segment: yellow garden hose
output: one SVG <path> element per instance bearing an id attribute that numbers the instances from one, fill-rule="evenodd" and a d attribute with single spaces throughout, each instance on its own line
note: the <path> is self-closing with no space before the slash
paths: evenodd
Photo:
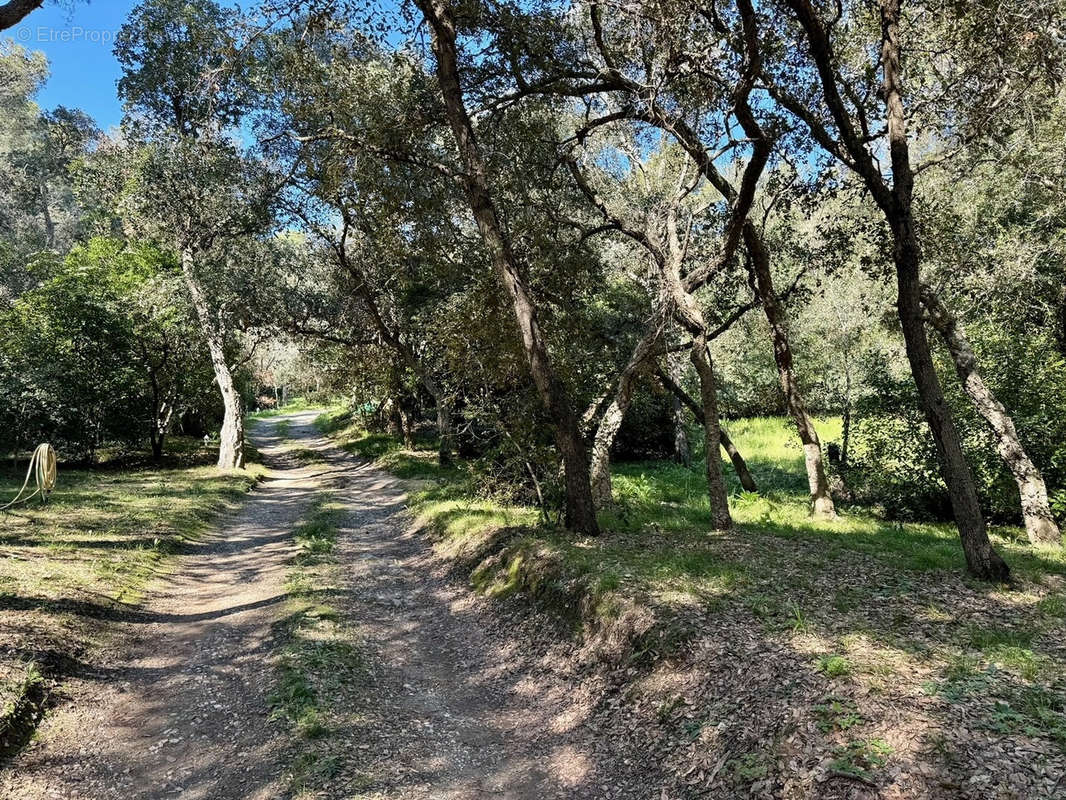
<path id="1" fill-rule="evenodd" d="M 36 496 L 40 495 L 43 499 L 55 488 L 57 480 L 57 457 L 54 448 L 49 444 L 45 443 L 38 446 L 32 455 L 24 484 L 15 499 L 0 508 L 1 512 L 14 506 L 18 503 L 24 503 Z M 35 479 L 36 489 L 29 495 L 22 497 L 29 486 L 31 477 Z"/>

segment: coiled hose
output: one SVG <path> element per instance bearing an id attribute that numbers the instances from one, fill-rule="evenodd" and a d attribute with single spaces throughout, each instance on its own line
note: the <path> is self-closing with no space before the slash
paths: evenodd
<path id="1" fill-rule="evenodd" d="M 45 443 L 38 446 L 32 455 L 24 483 L 17 496 L 9 503 L 0 507 L 0 511 L 4 511 L 20 503 L 24 503 L 39 495 L 44 499 L 55 488 L 57 481 L 57 457 L 54 448 L 49 444 Z M 30 485 L 31 477 L 35 480 L 36 489 L 31 493 L 23 497 Z"/>

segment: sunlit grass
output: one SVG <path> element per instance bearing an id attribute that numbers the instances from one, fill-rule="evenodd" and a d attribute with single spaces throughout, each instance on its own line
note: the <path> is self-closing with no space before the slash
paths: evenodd
<path id="1" fill-rule="evenodd" d="M 22 597 L 59 598 L 89 595 L 126 603 L 136 602 L 142 584 L 179 545 L 200 535 L 219 511 L 235 505 L 260 476 L 260 468 L 253 464 L 248 470 L 224 473 L 207 466 L 166 469 L 103 470 L 61 470 L 56 490 L 44 505 L 35 501 L 0 517 L 0 545 L 8 557 L 0 561 L 0 593 Z M 8 476 L 0 482 L 0 497 L 14 496 L 19 484 Z"/>
<path id="2" fill-rule="evenodd" d="M 110 634 L 109 619 L 138 605 L 147 582 L 170 568 L 172 555 L 202 536 L 221 512 L 236 507 L 261 474 L 261 467 L 253 464 L 248 470 L 222 473 L 210 466 L 151 467 L 110 467 L 93 471 L 61 468 L 56 489 L 45 504 L 35 500 L 0 517 L 0 686 L 25 688 L 27 677 L 39 675 L 38 668 L 52 681 L 63 676 L 66 662 L 81 657 Z M 0 475 L 0 503 L 14 496 L 22 480 L 9 473 Z"/>
<path id="3" fill-rule="evenodd" d="M 914 674 L 943 675 L 930 690 L 974 702 L 968 684 L 951 677 L 952 664 L 969 663 L 995 703 L 977 712 L 1001 730 L 1026 730 L 1059 742 L 1066 727 L 1064 709 L 1046 701 L 1066 674 L 1066 664 L 1047 647 L 1066 616 L 1058 581 L 1066 572 L 1062 548 L 1031 548 L 1017 530 L 995 530 L 994 542 L 1010 563 L 1019 582 L 1013 587 L 992 587 L 968 580 L 956 529 L 951 524 L 894 522 L 866 508 L 838 504 L 838 520 L 814 520 L 809 514 L 802 450 L 789 422 L 770 418 L 731 421 L 728 427 L 759 485 L 758 493 L 742 492 L 729 464 L 723 460 L 735 530 L 712 531 L 702 463 L 687 468 L 667 461 L 613 464 L 614 507 L 600 513 L 602 536 L 586 539 L 545 524 L 535 508 L 505 504 L 479 495 L 468 464 L 441 471 L 428 457 L 428 450 L 408 452 L 390 436 L 367 434 L 340 414 L 321 421 L 354 452 L 385 467 L 408 469 L 412 459 L 427 456 L 419 476 L 434 479 L 411 495 L 410 503 L 422 526 L 432 532 L 437 553 L 467 567 L 474 590 L 498 597 L 519 594 L 531 602 L 545 604 L 584 633 L 620 619 L 631 605 L 654 609 L 663 631 L 690 613 L 744 614 L 759 634 L 782 639 L 809 656 L 810 670 L 828 680 L 880 692 L 893 682 L 903 694 L 917 692 Z M 955 605 L 964 594 L 966 603 L 1013 620 L 1008 629 L 977 628 L 957 615 Z M 839 761 L 866 770 L 876 761 L 862 749 L 841 754 Z M 839 438 L 839 420 L 818 422 L 824 441 Z"/>
<path id="4" fill-rule="evenodd" d="M 291 398 L 284 406 L 279 408 L 265 409 L 253 412 L 246 416 L 251 420 L 266 419 L 288 414 L 321 409 L 324 405 L 329 405 L 320 401 L 315 401 L 302 397 Z"/>

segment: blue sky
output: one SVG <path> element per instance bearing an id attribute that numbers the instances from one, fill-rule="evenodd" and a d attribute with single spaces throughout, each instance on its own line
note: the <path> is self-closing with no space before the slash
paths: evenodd
<path id="1" fill-rule="evenodd" d="M 117 125 L 121 117 L 121 106 L 116 95 L 116 83 L 121 73 L 112 53 L 114 37 L 137 0 L 78 0 L 72 3 L 57 3 L 53 0 L 31 14 L 19 25 L 3 33 L 29 49 L 43 51 L 48 57 L 51 68 L 51 77 L 39 95 L 38 102 L 42 108 L 52 108 L 58 105 L 79 108 L 90 114 L 104 130 Z"/>

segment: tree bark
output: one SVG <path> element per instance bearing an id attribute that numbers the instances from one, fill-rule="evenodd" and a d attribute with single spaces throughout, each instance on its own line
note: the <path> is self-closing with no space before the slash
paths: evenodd
<path id="1" fill-rule="evenodd" d="M 794 368 L 784 311 L 773 286 L 769 252 L 750 219 L 744 225 L 744 237 L 749 256 L 758 296 L 769 324 L 775 360 L 788 411 L 793 420 L 803 448 L 808 479 L 812 515 L 833 519 L 836 515 L 822 456 L 820 439 L 799 387 Z"/>
<path id="2" fill-rule="evenodd" d="M 704 427 L 706 474 L 713 526 L 720 531 L 732 528 L 732 520 L 728 505 L 728 494 L 718 455 L 722 442 L 718 411 L 716 383 L 710 353 L 705 336 L 699 335 L 694 341 L 690 357 L 699 377 L 701 403 L 704 416 Z"/>
<path id="3" fill-rule="evenodd" d="M 687 468 L 691 466 L 692 455 L 682 400 L 675 394 L 671 393 L 674 434 L 674 457 L 676 462 Z M 669 377 L 676 385 L 680 377 L 676 362 L 670 358 L 669 369 Z"/>
<path id="4" fill-rule="evenodd" d="M 979 371 L 976 357 L 962 327 L 955 316 L 945 307 L 931 287 L 923 284 L 921 288 L 921 299 L 928 313 L 928 320 L 947 346 L 967 396 L 996 437 L 997 451 L 1012 474 L 1019 488 L 1021 509 L 1028 538 L 1033 544 L 1061 544 L 1061 533 L 1050 510 L 1046 485 L 1041 472 L 1029 457 L 1017 433 L 1013 420 L 985 382 Z"/>
<path id="5" fill-rule="evenodd" d="M 439 440 L 438 451 L 438 462 L 440 466 L 450 466 L 453 462 L 453 448 L 452 441 L 453 437 L 451 423 L 451 406 L 442 400 L 436 399 L 436 411 Z"/>
<path id="6" fill-rule="evenodd" d="M 892 175 L 891 185 L 886 181 L 841 93 L 833 49 L 826 26 L 810 0 L 786 0 L 807 36 L 810 52 L 824 100 L 840 140 L 834 139 L 802 100 L 771 86 L 770 95 L 805 123 L 817 143 L 859 175 L 890 226 L 893 238 L 893 258 L 897 275 L 897 308 L 909 361 L 925 417 L 933 435 L 943 476 L 948 489 L 968 569 L 978 579 L 1002 581 L 1009 578 L 1009 568 L 992 547 L 981 511 L 973 478 L 963 453 L 951 412 L 946 406 L 934 367 L 922 317 L 919 272 L 921 255 L 913 217 L 913 171 L 911 166 L 901 79 L 900 0 L 880 0 L 882 85 L 880 94 L 885 105 L 887 134 Z M 866 130 L 865 120 L 860 120 L 860 128 Z"/>
<path id="7" fill-rule="evenodd" d="M 455 25 L 451 7 L 447 0 L 415 0 L 431 30 L 432 46 L 436 61 L 436 72 L 446 112 L 464 167 L 463 182 L 472 212 L 482 238 L 505 290 L 509 293 L 529 367 L 541 401 L 552 419 L 556 444 L 565 468 L 566 494 L 565 522 L 570 529 L 588 535 L 596 535 L 599 531 L 590 483 L 589 467 L 586 450 L 569 397 L 554 372 L 534 304 L 523 281 L 518 264 L 493 202 L 484 162 L 465 103 L 460 83 Z"/>
<path id="8" fill-rule="evenodd" d="M 732 464 L 743 489 L 750 492 L 757 492 L 757 486 L 741 454 L 728 434 L 727 430 L 719 424 L 719 435 L 721 444 Z M 678 403 L 687 406 L 699 423 L 705 425 L 705 414 L 703 409 L 680 385 L 674 378 L 661 369 L 657 369 L 657 374 L 664 387 L 671 392 Z M 684 438 L 687 444 L 687 432 Z"/>
<path id="9" fill-rule="evenodd" d="M 0 5 L 0 31 L 8 29 L 19 23 L 29 14 L 43 5 L 43 0 L 11 0 Z"/>
<path id="10" fill-rule="evenodd" d="M 954 512 L 969 570 L 980 579 L 1003 581 L 1009 579 L 1009 569 L 990 542 L 972 474 L 965 458 L 952 414 L 945 401 L 932 357 L 922 315 L 920 291 L 920 250 L 913 218 L 913 179 L 902 96 L 899 34 L 900 0 L 881 0 L 883 93 L 887 114 L 888 137 L 893 176 L 892 199 L 887 214 L 894 241 L 893 255 L 897 274 L 897 306 L 908 357 L 926 418 L 933 435 Z"/>
<path id="11" fill-rule="evenodd" d="M 444 391 L 429 371 L 421 368 L 421 363 L 411 352 L 407 355 L 412 366 L 417 367 L 423 384 L 434 400 L 435 405 L 439 440 L 438 445 L 438 462 L 442 467 L 452 464 L 453 454 L 452 409 Z"/>
<path id="12" fill-rule="evenodd" d="M 628 362 L 619 376 L 615 394 L 600 420 L 594 439 L 591 468 L 591 484 L 593 499 L 599 509 L 609 506 L 612 501 L 612 486 L 610 470 L 610 454 L 616 437 L 630 406 L 638 377 L 647 368 L 650 353 L 661 340 L 664 320 L 658 315 L 635 348 Z"/>
<path id="13" fill-rule="evenodd" d="M 398 408 L 400 427 L 405 448 L 408 450 L 413 450 L 414 446 L 413 423 L 410 410 L 405 404 L 401 403 Z"/>
<path id="14" fill-rule="evenodd" d="M 205 293 L 195 273 L 193 250 L 186 248 L 181 253 L 183 275 L 201 326 L 209 351 L 215 377 L 224 406 L 224 417 L 220 437 L 218 468 L 224 470 L 244 468 L 244 430 L 243 403 L 234 383 L 232 372 L 225 357 L 224 346 L 224 337 L 212 315 Z"/>

